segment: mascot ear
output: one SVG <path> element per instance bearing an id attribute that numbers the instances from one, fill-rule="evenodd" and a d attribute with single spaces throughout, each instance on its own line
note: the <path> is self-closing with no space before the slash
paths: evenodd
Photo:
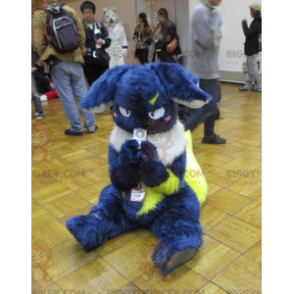
<path id="1" fill-rule="evenodd" d="M 159 63 L 155 63 L 151 66 L 160 80 L 166 92 L 166 96 L 171 98 L 175 102 L 186 106 L 190 108 L 196 109 L 201 107 L 212 99 L 208 94 L 199 88 L 198 79 L 197 77 L 186 70 L 181 66 L 177 64 Z"/>
<path id="2" fill-rule="evenodd" d="M 116 8 L 114 7 L 112 7 L 108 8 L 114 12 L 116 12 Z"/>
<path id="3" fill-rule="evenodd" d="M 123 75 L 130 69 L 131 65 L 121 65 L 108 70 L 99 78 L 92 84 L 88 92 L 79 105 L 81 109 L 86 110 L 93 113 L 100 113 L 104 111 L 108 108 L 112 106 L 116 90 L 116 86 Z"/>

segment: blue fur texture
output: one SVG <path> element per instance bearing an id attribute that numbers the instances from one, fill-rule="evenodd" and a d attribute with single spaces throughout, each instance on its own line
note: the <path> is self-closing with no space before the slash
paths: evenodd
<path id="1" fill-rule="evenodd" d="M 163 106 L 165 110 L 165 117 L 171 115 L 171 120 L 167 122 L 163 118 L 159 121 L 169 129 L 171 129 L 177 120 L 177 105 L 170 99 L 175 98 L 185 101 L 201 100 L 206 102 L 210 99 L 209 95 L 200 89 L 197 85 L 198 79 L 179 65 L 175 64 L 155 63 L 144 65 L 125 65 L 115 67 L 107 71 L 96 81 L 92 85 L 89 91 L 85 97 L 80 103 L 80 108 L 85 109 L 91 109 L 102 104 L 106 104 L 111 101 L 114 103 L 112 111 L 118 115 L 114 119 L 115 123 L 123 129 L 127 131 L 131 132 L 136 128 L 142 128 L 146 129 L 148 126 L 147 122 L 153 119 L 148 114 Z M 126 118 L 120 112 L 119 107 L 123 107 L 130 112 L 130 116 Z M 160 95 L 153 106 L 148 102 L 158 94 Z"/>
<path id="2" fill-rule="evenodd" d="M 97 205 L 92 207 L 88 215 L 76 216 L 66 221 L 67 228 L 81 245 L 84 251 L 88 252 L 100 246 L 110 239 L 122 234 L 141 227 L 150 229 L 160 240 L 154 252 L 153 262 L 165 272 L 166 266 L 173 255 L 187 249 L 199 249 L 202 244 L 202 229 L 200 223 L 200 205 L 196 195 L 184 180 L 184 176 L 186 168 L 186 150 L 166 166 L 161 162 L 155 146 L 150 141 L 142 141 L 140 150 L 138 141 L 130 139 L 124 142 L 118 152 L 110 142 L 108 156 L 111 184 L 102 191 Z M 158 63 L 145 65 L 126 65 L 113 68 L 109 70 L 92 85 L 87 95 L 80 104 L 81 108 L 91 109 L 102 104 L 113 101 L 113 119 L 118 127 L 132 134 L 135 128 L 143 128 L 156 133 L 170 131 L 177 122 L 177 104 L 171 100 L 175 97 L 184 101 L 200 100 L 207 101 L 210 97 L 197 86 L 198 79 L 180 66 L 173 64 Z M 136 188 L 139 182 L 153 191 L 161 191 L 162 199 L 157 202 L 154 208 L 142 214 L 139 213 L 145 204 L 131 201 L 131 189 Z M 168 188 L 170 181 L 179 183 L 173 192 L 164 191 L 164 182 Z M 161 108 L 165 109 L 160 117 L 154 119 L 153 114 Z M 185 138 L 177 138 L 181 141 Z"/>

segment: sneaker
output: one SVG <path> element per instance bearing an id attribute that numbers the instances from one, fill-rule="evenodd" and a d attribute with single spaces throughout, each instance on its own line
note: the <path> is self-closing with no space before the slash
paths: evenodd
<path id="1" fill-rule="evenodd" d="M 39 114 L 36 116 L 36 120 L 43 120 L 43 116 Z"/>
<path id="2" fill-rule="evenodd" d="M 249 91 L 251 89 L 244 87 L 239 88 L 240 91 Z"/>
<path id="3" fill-rule="evenodd" d="M 90 130 L 86 131 L 89 133 L 93 133 L 98 129 L 97 125 L 95 125 L 95 129 L 92 131 L 88 131 Z"/>
<path id="4" fill-rule="evenodd" d="M 48 99 L 46 95 L 44 95 L 40 96 L 40 98 L 41 102 L 49 100 Z"/>
<path id="5" fill-rule="evenodd" d="M 256 89 L 254 88 L 250 91 L 258 92 L 262 92 L 262 90 L 260 89 Z"/>
<path id="6" fill-rule="evenodd" d="M 224 144 L 226 143 L 226 139 L 222 138 L 219 136 L 215 134 L 213 136 L 209 137 L 203 137 L 202 142 L 202 143 L 207 144 Z"/>
<path id="7" fill-rule="evenodd" d="M 64 133 L 65 135 L 74 136 L 82 136 L 83 135 L 83 131 L 78 132 L 74 132 L 69 129 L 67 131 L 66 129 Z"/>

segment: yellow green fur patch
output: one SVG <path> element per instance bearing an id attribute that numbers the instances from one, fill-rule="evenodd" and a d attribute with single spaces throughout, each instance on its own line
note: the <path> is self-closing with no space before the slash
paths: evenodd
<path id="1" fill-rule="evenodd" d="M 204 175 L 194 155 L 193 150 L 192 140 L 192 136 L 190 131 L 186 131 L 185 133 L 185 137 L 187 142 L 186 155 L 186 171 L 185 176 L 184 178 L 186 182 L 196 194 L 201 205 L 203 204 L 207 196 L 208 188 L 208 186 Z"/>
<path id="2" fill-rule="evenodd" d="M 137 214 L 137 216 L 143 215 L 156 208 L 157 204 L 158 203 L 163 200 L 164 196 L 166 196 L 174 194 L 179 189 L 180 181 L 178 177 L 169 169 L 166 170 L 169 174 L 169 178 L 163 183 L 160 186 L 151 188 L 147 187 L 142 183 L 141 184 L 142 187 L 146 189 L 146 194 L 145 201 L 141 209 Z"/>
<path id="3" fill-rule="evenodd" d="M 157 204 L 158 203 L 164 199 L 164 195 L 161 193 L 154 191 L 154 188 L 151 188 L 147 187 L 143 184 L 142 183 L 142 187 L 146 189 L 146 194 L 145 201 L 140 211 L 137 212 L 137 216 L 140 216 L 146 214 L 150 211 L 154 210 L 156 208 Z"/>
<path id="4" fill-rule="evenodd" d="M 166 169 L 167 173 L 168 171 L 169 176 L 167 180 L 159 186 L 153 188 L 156 192 L 164 194 L 168 196 L 174 194 L 179 189 L 180 181 L 178 177 L 169 169 Z"/>

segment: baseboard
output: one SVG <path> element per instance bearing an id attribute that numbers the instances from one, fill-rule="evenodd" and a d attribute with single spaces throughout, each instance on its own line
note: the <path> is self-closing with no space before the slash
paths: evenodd
<path id="1" fill-rule="evenodd" d="M 245 74 L 242 72 L 234 72 L 224 71 L 220 71 L 220 81 L 222 82 L 235 83 L 240 84 L 244 84 L 245 80 Z M 262 79 L 262 74 L 261 77 Z"/>

